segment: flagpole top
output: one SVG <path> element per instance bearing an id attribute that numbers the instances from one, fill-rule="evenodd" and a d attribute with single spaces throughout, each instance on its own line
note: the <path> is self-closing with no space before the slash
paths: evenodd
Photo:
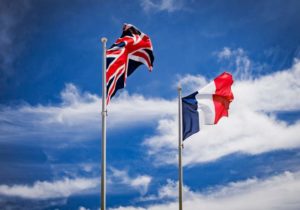
<path id="1" fill-rule="evenodd" d="M 106 37 L 102 37 L 101 40 L 102 44 L 103 43 L 107 42 L 107 38 Z"/>
<path id="2" fill-rule="evenodd" d="M 182 89 L 181 85 L 178 85 L 177 89 L 179 90 L 177 91 L 181 91 Z"/>

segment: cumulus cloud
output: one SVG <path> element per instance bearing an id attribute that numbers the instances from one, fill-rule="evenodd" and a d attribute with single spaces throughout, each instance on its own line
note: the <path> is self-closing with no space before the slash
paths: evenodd
<path id="1" fill-rule="evenodd" d="M 0 3 L 0 49 L 0 85 L 2 86 L 6 79 L 12 75 L 14 71 L 12 65 L 20 50 L 21 43 L 16 44 L 19 33 L 17 33 L 18 29 L 19 29 L 24 17 L 30 9 L 30 1 L 23 1 L 17 2 L 6 0 L 2 0 Z"/>
<path id="2" fill-rule="evenodd" d="M 183 87 L 184 87 L 183 92 L 184 93 L 189 94 L 196 91 L 200 87 L 201 87 L 205 86 L 208 82 L 208 80 L 204 77 L 201 75 L 192 75 L 188 74 L 183 77 L 178 78 L 179 82 L 178 80 L 177 86 L 179 85 Z"/>
<path id="3" fill-rule="evenodd" d="M 300 109 L 300 103 L 299 98 L 300 84 L 299 80 L 300 76 L 300 61 L 296 60 L 293 66 L 289 69 L 281 71 L 252 80 L 241 81 L 237 81 L 234 87 L 234 93 L 238 96 L 239 104 L 241 104 L 245 107 L 246 106 L 257 111 L 294 111 Z"/>
<path id="4" fill-rule="evenodd" d="M 221 157 L 234 153 L 238 153 L 257 154 L 273 150 L 297 148 L 300 146 L 300 141 L 298 137 L 298 133 L 300 129 L 300 122 L 298 121 L 293 124 L 289 124 L 276 118 L 276 111 L 284 111 L 291 112 L 300 110 L 300 100 L 299 96 L 300 90 L 300 62 L 296 61 L 294 65 L 289 69 L 285 70 L 255 79 L 240 80 L 236 81 L 233 87 L 233 91 L 235 96 L 234 102 L 231 104 L 229 118 L 223 119 L 216 125 L 212 126 L 207 126 L 201 125 L 201 131 L 185 141 L 185 147 L 183 153 L 184 164 L 187 165 L 216 160 Z M 146 139 L 144 143 L 149 149 L 149 154 L 158 159 L 156 162 L 168 164 L 176 164 L 177 146 L 177 119 L 175 114 L 172 118 L 167 118 L 159 120 L 155 135 Z M 203 77 L 199 77 L 199 83 L 203 83 Z"/>
<path id="5" fill-rule="evenodd" d="M 18 197 L 26 199 L 42 200 L 62 198 L 66 198 L 72 195 L 76 194 L 89 193 L 93 193 L 99 189 L 100 184 L 100 180 L 99 176 L 94 178 L 65 178 L 61 180 L 52 181 L 37 181 L 30 185 L 6 185 L 4 184 L 0 185 L 0 195 L 8 197 Z M 134 176 L 129 176 L 128 171 L 124 170 L 120 170 L 115 168 L 110 168 L 108 171 L 108 175 L 107 184 L 109 189 L 114 189 L 121 185 L 126 187 L 126 189 L 132 189 L 137 191 L 143 195 L 147 193 L 148 187 L 151 182 L 152 177 L 146 175 L 142 175 L 138 174 Z M 108 193 L 112 193 L 109 190 Z"/>
<path id="6" fill-rule="evenodd" d="M 300 126 L 299 120 L 291 124 L 276 118 L 276 112 L 288 112 L 299 111 L 300 105 L 299 93 L 300 89 L 300 61 L 296 60 L 291 68 L 256 78 L 236 79 L 233 88 L 235 99 L 231 106 L 229 119 L 222 119 L 216 126 L 207 126 L 201 125 L 201 131 L 185 141 L 184 160 L 184 165 L 191 165 L 203 162 L 212 161 L 227 155 L 240 152 L 250 154 L 257 154 L 274 150 L 298 148 L 300 144 L 298 133 Z M 1 135 L 0 140 L 5 141 L 16 139 L 34 139 L 56 139 L 63 138 L 71 140 L 88 140 L 100 135 L 100 111 L 101 99 L 97 95 L 82 91 L 72 84 L 67 84 L 65 89 L 61 93 L 61 104 L 38 105 L 34 106 L 26 104 L 18 107 L 0 107 L 0 129 Z M 140 95 L 128 95 L 124 90 L 122 95 L 114 98 L 109 106 L 108 119 L 108 129 L 123 129 L 132 126 L 137 126 L 158 123 L 155 133 L 143 141 L 150 155 L 156 159 L 155 163 L 164 164 L 176 164 L 177 146 L 177 104 L 176 99 L 170 100 L 159 98 L 146 98 Z M 196 76 L 187 75 L 180 80 L 184 90 L 199 90 L 208 80 L 200 75 Z M 229 52 L 224 52 L 222 56 L 230 56 Z M 191 86 L 188 81 L 192 81 Z"/>
<path id="7" fill-rule="evenodd" d="M 184 8 L 184 4 L 183 1 L 179 0 L 161 0 L 157 1 L 149 0 L 141 0 L 140 3 L 143 10 L 147 12 L 152 11 L 162 11 L 173 12 L 178 10 L 182 10 Z"/>
<path id="8" fill-rule="evenodd" d="M 157 195 L 151 195 L 145 196 L 140 198 L 139 201 L 145 202 L 150 201 L 173 201 L 177 199 L 178 197 L 178 182 L 176 182 L 170 179 L 167 179 L 167 184 L 163 186 L 158 189 Z M 183 192 L 184 196 L 188 198 L 189 197 L 195 196 L 195 192 L 191 191 L 188 186 L 183 186 Z"/>
<path id="9" fill-rule="evenodd" d="M 90 209 L 83 206 L 81 206 L 77 208 L 79 209 L 77 210 L 90 210 Z"/>
<path id="10" fill-rule="evenodd" d="M 120 170 L 113 168 L 110 169 L 112 173 L 111 176 L 112 177 L 110 181 L 112 183 L 116 182 L 127 185 L 134 189 L 138 190 L 141 194 L 145 194 L 148 190 L 148 187 L 151 182 L 152 179 L 153 178 L 147 175 L 139 175 L 135 177 L 131 177 L 128 175 L 128 171 L 124 170 Z"/>
<path id="11" fill-rule="evenodd" d="M 300 191 L 300 173 L 285 172 L 285 173 L 265 179 L 252 178 L 242 181 L 230 183 L 225 186 L 220 186 L 208 189 L 203 192 L 196 192 L 192 191 L 187 187 L 185 187 L 183 195 L 184 199 L 184 208 L 188 210 L 196 209 L 200 210 L 202 209 L 219 210 L 223 209 L 240 210 L 251 210 L 255 209 L 260 210 L 271 210 L 275 209 L 282 210 L 296 210 L 300 208 L 300 202 L 298 198 Z M 124 207 L 112 208 L 109 210 L 156 210 L 165 209 L 172 210 L 178 209 L 178 204 L 176 200 L 178 185 L 174 182 L 170 181 L 167 185 L 162 187 L 159 191 L 157 196 L 153 196 L 161 203 L 157 204 L 153 204 L 146 207 L 136 207 L 132 206 Z M 174 200 L 166 201 L 168 198 Z"/>
<path id="12" fill-rule="evenodd" d="M 47 138 L 65 138 L 70 139 L 71 135 L 73 140 L 81 140 L 89 139 L 95 136 L 99 136 L 101 129 L 101 99 L 97 95 L 82 91 L 72 84 L 66 84 L 65 89 L 60 93 L 61 100 L 61 104 L 49 105 L 38 105 L 34 106 L 27 104 L 14 107 L 0 106 L 0 127 L 1 135 L 0 139 L 14 139 L 30 137 L 39 137 L 40 139 Z M 133 126 L 132 125 L 148 123 L 169 115 L 173 115 L 176 111 L 176 102 L 166 100 L 158 98 L 151 98 L 147 99 L 140 95 L 129 95 L 125 92 L 118 97 L 115 97 L 108 107 L 108 129 L 117 129 L 123 126 L 119 125 Z"/>
<path id="13" fill-rule="evenodd" d="M 230 47 L 225 47 L 220 51 L 215 53 L 219 61 L 227 61 L 228 63 L 228 67 L 226 68 L 233 69 L 234 69 L 234 74 L 235 78 L 244 79 L 251 79 L 252 74 L 252 63 L 244 49 L 240 48 L 234 49 L 228 48 Z"/>
<path id="14" fill-rule="evenodd" d="M 10 186 L 6 185 L 0 185 L 0 195 L 18 197 L 29 199 L 42 199 L 59 198 L 68 197 L 71 195 L 85 192 L 93 189 L 99 186 L 99 178 L 79 178 L 73 179 L 65 178 L 65 179 L 52 182 L 46 181 L 38 181 L 31 185 L 14 185 Z"/>
<path id="15" fill-rule="evenodd" d="M 83 137 L 80 133 L 86 132 L 86 138 L 88 138 L 100 129 L 99 124 L 100 112 L 99 108 L 100 100 L 97 96 L 87 93 L 80 94 L 78 89 L 73 84 L 67 84 L 65 90 L 62 91 L 61 96 L 62 104 L 54 105 L 40 105 L 32 106 L 27 104 L 16 107 L 1 107 L 0 128 L 2 134 L 1 138 L 6 139 L 26 139 L 26 137 L 47 138 L 55 138 L 65 136 L 70 137 L 70 134 L 79 134 L 77 135 L 73 135 L 72 141 Z"/>

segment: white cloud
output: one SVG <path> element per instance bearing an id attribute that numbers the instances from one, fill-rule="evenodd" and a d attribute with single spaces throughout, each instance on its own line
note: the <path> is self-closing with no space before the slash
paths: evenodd
<path id="1" fill-rule="evenodd" d="M 161 0 L 157 1 L 149 0 L 141 0 L 140 3 L 143 10 L 147 12 L 154 11 L 162 11 L 173 12 L 178 10 L 182 10 L 184 8 L 184 4 L 183 1 L 179 0 Z"/>
<path id="2" fill-rule="evenodd" d="M 110 169 L 112 173 L 110 182 L 112 183 L 116 182 L 127 185 L 137 190 L 142 194 L 143 194 L 147 193 L 149 184 L 151 183 L 152 177 L 151 177 L 147 175 L 139 175 L 135 177 L 131 177 L 129 176 L 127 171 L 125 170 L 119 170 L 114 168 L 110 168 Z"/>
<path id="3" fill-rule="evenodd" d="M 77 210 L 90 210 L 90 209 L 83 206 L 81 206 L 77 208 L 79 209 Z"/>
<path id="4" fill-rule="evenodd" d="M 231 57 L 233 53 L 231 49 L 228 47 L 224 47 L 221 51 L 217 53 L 217 55 L 220 60 L 223 59 L 227 59 Z"/>
<path id="5" fill-rule="evenodd" d="M 88 139 L 100 135 L 101 127 L 101 99 L 96 95 L 85 92 L 81 92 L 74 84 L 67 84 L 65 89 L 61 93 L 61 103 L 56 105 L 40 105 L 32 106 L 27 104 L 16 107 L 0 107 L 0 124 L 1 138 L 6 140 L 20 138 L 33 137 L 41 139 L 46 138 L 46 139 L 53 138 L 64 137 L 71 140 L 77 140 Z M 176 103 L 167 100 L 156 98 L 147 99 L 139 95 L 128 95 L 125 91 L 120 96 L 114 98 L 108 108 L 108 129 L 118 129 L 123 125 L 130 126 L 138 124 L 140 125 L 155 121 L 159 118 L 165 117 L 169 115 L 173 115 L 176 111 Z"/>
<path id="6" fill-rule="evenodd" d="M 298 137 L 300 121 L 290 124 L 275 118 L 274 111 L 299 111 L 300 105 L 299 93 L 300 89 L 300 62 L 296 60 L 294 65 L 289 69 L 274 73 L 254 79 L 236 80 L 233 87 L 235 99 L 231 106 L 229 119 L 221 119 L 217 126 L 203 126 L 200 132 L 186 140 L 183 159 L 185 166 L 214 160 L 233 153 L 240 152 L 250 154 L 257 154 L 279 149 L 288 149 L 300 147 L 300 141 Z M 81 91 L 72 84 L 67 84 L 61 95 L 61 103 L 56 105 L 24 105 L 17 107 L 0 107 L 0 124 L 1 140 L 6 141 L 16 138 L 23 139 L 37 137 L 34 139 L 57 139 L 61 137 L 71 140 L 84 140 L 93 138 L 100 135 L 100 111 L 101 99 L 96 95 Z M 122 129 L 143 124 L 157 123 L 157 128 L 155 134 L 147 138 L 143 144 L 147 146 L 149 154 L 158 159 L 153 163 L 166 164 L 175 164 L 177 152 L 177 100 L 167 100 L 159 98 L 148 98 L 138 95 L 129 95 L 124 91 L 119 97 L 115 97 L 109 105 L 108 120 L 108 132 L 112 129 Z M 181 81 L 184 90 L 197 90 L 208 81 L 204 77 L 187 75 Z M 187 84 L 191 79 L 192 85 Z"/>
<path id="7" fill-rule="evenodd" d="M 268 75 L 262 77 L 254 80 L 241 81 L 237 81 L 234 87 L 234 91 L 238 98 L 240 105 L 241 103 L 246 108 L 245 106 L 249 107 L 254 110 L 259 111 L 259 110 L 266 111 L 292 111 L 300 109 L 300 98 L 299 94 L 300 90 L 300 61 L 296 60 L 293 66 L 289 69 Z"/>
<path id="8" fill-rule="evenodd" d="M 300 173 L 285 172 L 285 173 L 265 179 L 260 179 L 254 178 L 243 181 L 230 183 L 225 186 L 221 186 L 209 189 L 204 192 L 194 192 L 185 186 L 184 195 L 183 193 L 184 201 L 183 205 L 186 210 L 202 209 L 219 210 L 223 209 L 240 210 L 251 210 L 255 209 L 260 210 L 296 210 L 300 208 L 300 202 L 298 198 L 300 191 Z M 109 210 L 159 210 L 163 209 L 174 210 L 178 209 L 178 204 L 175 199 L 178 187 L 174 182 L 169 182 L 168 184 L 160 189 L 158 195 L 154 196 L 161 204 L 153 204 L 143 208 L 131 206 L 125 207 L 112 208 Z M 173 201 L 166 201 L 167 198 L 173 199 Z M 165 192 L 162 195 L 161 192 Z"/>
<path id="9" fill-rule="evenodd" d="M 14 71 L 12 65 L 16 58 L 19 53 L 22 43 L 17 40 L 18 33 L 17 32 L 24 18 L 28 12 L 30 8 L 30 1 L 22 1 L 17 3 L 7 0 L 2 0 L 0 3 L 0 49 L 0 71 L 1 75 L 0 80 L 0 85 L 3 85 L 6 79 L 12 75 Z"/>
<path id="10" fill-rule="evenodd" d="M 198 90 L 199 87 L 201 87 L 205 86 L 208 82 L 206 78 L 201 75 L 192 75 L 188 74 L 183 77 L 179 77 L 178 80 L 179 80 L 177 84 L 176 83 L 177 87 L 179 85 L 185 88 L 183 90 L 183 94 L 190 94 Z"/>
<path id="11" fill-rule="evenodd" d="M 300 128 L 300 121 L 290 124 L 275 118 L 274 112 L 279 111 L 298 111 L 300 108 L 300 62 L 296 61 L 294 65 L 289 69 L 255 79 L 241 80 L 236 81 L 233 87 L 235 98 L 230 108 L 229 118 L 223 119 L 216 125 L 212 126 L 202 126 L 200 132 L 194 135 L 185 141 L 185 147 L 183 151 L 183 159 L 185 165 L 196 164 L 202 162 L 212 161 L 224 156 L 234 153 L 240 152 L 250 154 L 256 154 L 279 149 L 288 149 L 300 147 L 300 140 L 298 136 Z M 159 120 L 156 135 L 146 139 L 144 143 L 149 149 L 149 154 L 154 156 L 159 164 L 177 164 L 177 118 L 175 114 L 172 118 L 167 118 Z M 204 78 L 199 77 L 200 84 Z"/>
<path id="12" fill-rule="evenodd" d="M 176 104 L 175 100 L 167 100 L 160 98 L 146 98 L 140 95 L 129 95 L 125 92 L 119 97 L 115 98 L 111 105 L 109 109 L 109 118 L 108 123 L 110 123 L 109 126 L 119 125 L 120 124 L 125 125 L 125 124 L 129 125 L 134 123 L 137 124 L 148 123 L 152 121 L 156 121 L 161 118 L 173 115 L 176 111 Z"/>
<path id="13" fill-rule="evenodd" d="M 246 52 L 241 48 L 236 49 L 232 49 L 228 47 L 224 47 L 220 52 L 215 53 L 220 61 L 225 61 L 229 62 L 227 68 L 232 69 L 234 69 L 234 77 L 237 78 L 244 80 L 245 79 L 251 79 L 252 64 Z"/>
<path id="14" fill-rule="evenodd" d="M 178 198 L 178 182 L 168 179 L 167 182 L 168 183 L 160 188 L 159 189 L 157 195 L 149 195 L 145 197 L 141 197 L 139 200 L 140 201 L 156 201 L 163 200 L 165 201 L 170 200 L 174 200 Z M 195 192 L 192 192 L 187 186 L 183 186 L 183 193 L 185 197 L 193 197 L 195 194 Z"/>
<path id="15" fill-rule="evenodd" d="M 98 191 L 100 184 L 100 177 L 96 177 L 94 178 L 65 178 L 61 180 L 57 180 L 52 182 L 48 181 L 37 181 L 30 185 L 3 185 L 5 184 L 0 185 L 0 195 L 11 197 L 19 197 L 27 199 L 42 200 L 49 199 L 62 198 L 66 198 L 74 194 L 91 193 L 99 192 Z M 151 182 L 152 178 L 151 176 L 138 174 L 132 177 L 128 175 L 128 171 L 124 170 L 119 170 L 111 167 L 108 171 L 107 181 L 108 191 L 107 193 L 116 193 L 111 191 L 120 186 L 121 185 L 126 186 L 127 189 L 132 189 L 137 191 L 143 195 L 147 193 L 148 187 Z"/>
<path id="16" fill-rule="evenodd" d="M 0 185 L 0 194 L 6 196 L 12 196 L 24 198 L 29 199 L 44 199 L 57 198 L 68 197 L 71 195 L 85 192 L 93 189 L 99 186 L 99 178 L 79 178 L 73 179 L 65 178 L 65 179 L 52 182 L 46 181 L 38 181 L 31 185 L 14 185 L 10 186 L 6 185 Z"/>
<path id="17" fill-rule="evenodd" d="M 139 176 L 133 179 L 130 183 L 131 186 L 135 188 L 139 189 L 139 191 L 143 194 L 144 194 L 148 191 L 148 187 L 152 179 L 152 177 L 145 175 L 141 175 L 143 176 Z"/>
<path id="18" fill-rule="evenodd" d="M 138 207 L 131 206 L 125 207 L 121 206 L 117 208 L 109 208 L 109 210 L 146 210 L 146 208 Z"/>

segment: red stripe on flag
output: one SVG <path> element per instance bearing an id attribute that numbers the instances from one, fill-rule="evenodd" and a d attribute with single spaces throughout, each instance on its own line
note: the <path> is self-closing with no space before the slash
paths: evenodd
<path id="1" fill-rule="evenodd" d="M 113 75 L 114 74 L 115 74 L 118 68 L 124 64 L 126 64 L 127 59 L 127 55 L 125 54 L 123 54 L 118 57 L 120 58 L 118 58 L 114 61 L 113 62 L 109 67 L 106 72 L 106 83 L 108 83 Z"/>
<path id="2" fill-rule="evenodd" d="M 144 53 L 138 51 L 132 54 L 139 57 L 141 57 L 147 62 L 147 66 L 151 72 L 151 62 L 148 56 Z"/>
<path id="3" fill-rule="evenodd" d="M 114 79 L 108 91 L 107 100 L 107 104 L 109 103 L 111 96 L 114 92 L 116 87 L 117 82 L 121 74 L 122 75 L 124 71 L 125 66 L 124 68 L 123 66 L 123 68 L 119 70 L 114 78 Z"/>
<path id="4" fill-rule="evenodd" d="M 214 79 L 214 81 L 216 88 L 215 94 L 213 94 L 213 100 L 215 108 L 215 119 L 214 124 L 218 123 L 221 117 L 226 116 L 228 116 L 228 111 L 230 102 L 234 99 L 233 92 L 232 94 L 231 87 L 232 83 L 233 85 L 233 80 L 232 75 L 226 72 L 225 72 L 221 74 L 221 75 Z"/>

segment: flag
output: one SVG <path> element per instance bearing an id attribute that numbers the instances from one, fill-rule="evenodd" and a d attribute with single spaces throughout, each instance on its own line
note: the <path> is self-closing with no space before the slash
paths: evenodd
<path id="1" fill-rule="evenodd" d="M 153 53 L 152 45 L 151 41 L 149 37 L 134 26 L 130 24 L 124 24 L 122 34 L 120 38 L 108 49 L 106 53 L 107 59 L 106 82 L 107 88 L 107 94 L 106 103 L 108 104 L 113 96 L 114 96 L 118 89 L 123 89 L 126 85 L 126 81 L 127 77 L 131 75 L 136 69 L 136 68 L 142 64 L 144 64 L 148 67 L 149 71 L 152 71 L 154 58 Z"/>
<path id="2" fill-rule="evenodd" d="M 196 133 L 200 130 L 199 122 L 199 117 L 198 108 L 202 111 L 204 116 L 203 123 L 208 125 L 217 124 L 221 117 L 228 116 L 228 111 L 230 103 L 234 98 L 233 94 L 231 90 L 231 86 L 233 83 L 233 79 L 231 74 L 224 72 L 207 85 L 200 90 L 193 93 L 187 96 L 182 98 L 183 134 L 183 140 Z"/>

